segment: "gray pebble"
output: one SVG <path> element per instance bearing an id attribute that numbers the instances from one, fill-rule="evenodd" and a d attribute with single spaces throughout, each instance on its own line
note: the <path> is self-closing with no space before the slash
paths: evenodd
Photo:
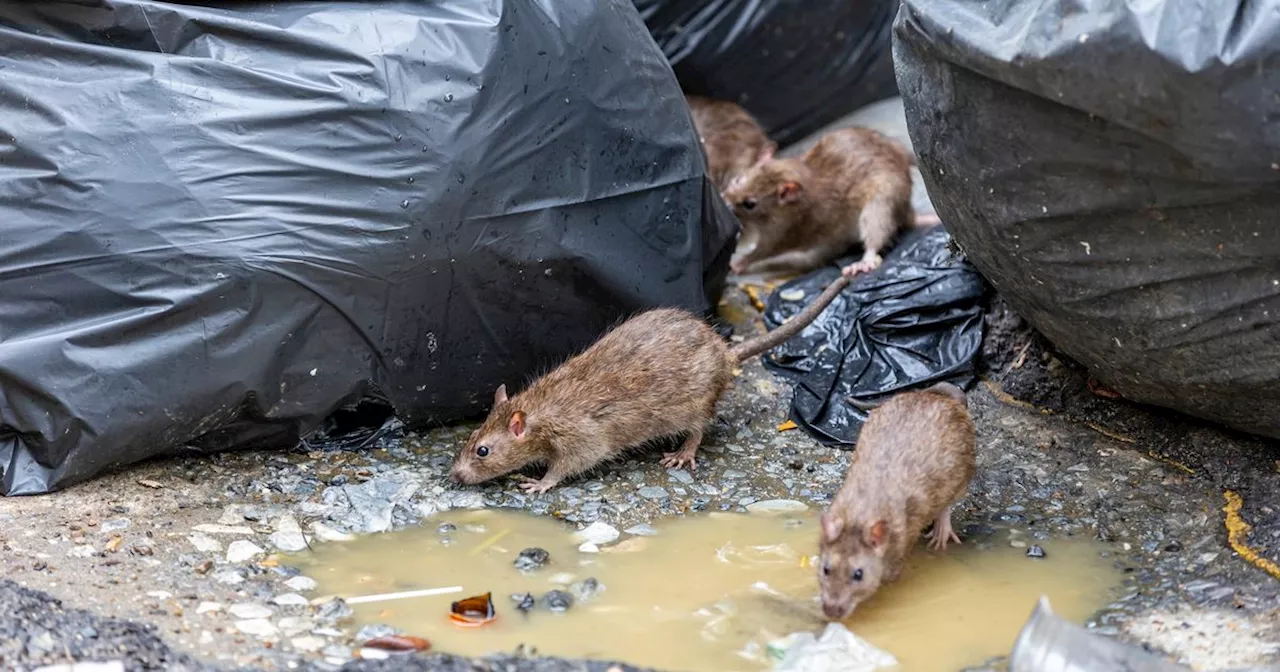
<path id="1" fill-rule="evenodd" d="M 662 488 L 654 486 L 646 486 L 638 489 L 638 494 L 645 499 L 657 500 L 670 498 L 668 492 Z"/>
<path id="2" fill-rule="evenodd" d="M 519 570 L 523 572 L 527 572 L 536 570 L 546 565 L 549 561 L 549 554 L 546 550 L 539 548 L 533 547 L 522 550 L 513 561 L 513 565 Z"/>
<path id="3" fill-rule="evenodd" d="M 551 611 L 556 612 L 563 612 L 569 609 L 573 604 L 573 596 L 566 592 L 561 590 L 551 590 L 544 597 L 544 602 Z"/>

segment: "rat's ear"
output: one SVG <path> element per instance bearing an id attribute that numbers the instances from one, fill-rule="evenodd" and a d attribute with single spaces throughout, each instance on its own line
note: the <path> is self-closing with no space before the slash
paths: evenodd
<path id="1" fill-rule="evenodd" d="M 780 185 L 777 190 L 777 196 L 780 202 L 785 203 L 791 203 L 797 200 L 802 189 L 801 185 L 795 181 L 787 181 Z"/>
<path id="2" fill-rule="evenodd" d="M 834 542 L 839 536 L 842 526 L 840 520 L 834 517 L 828 511 L 821 514 L 820 519 L 823 539 L 828 542 Z"/>
<path id="3" fill-rule="evenodd" d="M 508 428 L 512 435 L 519 439 L 525 435 L 526 429 L 526 414 L 522 411 L 516 411 L 510 416 Z"/>
<path id="4" fill-rule="evenodd" d="M 866 541 L 871 547 L 878 548 L 882 546 L 886 540 L 887 532 L 887 525 L 885 520 L 878 520 L 868 529 Z"/>
<path id="5" fill-rule="evenodd" d="M 773 159 L 777 149 L 777 143 L 770 141 L 761 149 L 757 158 L 757 163 L 761 163 Z"/>
<path id="6" fill-rule="evenodd" d="M 494 403 L 495 405 L 508 401 L 508 396 L 505 388 L 505 384 L 501 384 L 496 390 L 494 396 Z"/>

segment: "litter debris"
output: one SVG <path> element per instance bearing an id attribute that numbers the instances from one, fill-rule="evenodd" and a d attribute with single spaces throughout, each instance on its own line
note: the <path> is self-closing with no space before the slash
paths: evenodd
<path id="1" fill-rule="evenodd" d="M 429 650 L 431 645 L 427 640 L 419 637 L 407 635 L 389 635 L 369 640 L 363 644 L 364 648 L 369 648 L 389 651 L 412 652 Z"/>
<path id="2" fill-rule="evenodd" d="M 841 623 L 829 623 L 819 638 L 808 632 L 796 633 L 769 643 L 766 648 L 771 658 L 777 661 L 774 667 L 775 672 L 865 672 L 898 665 L 897 659 L 889 653 L 875 647 L 850 631 Z"/>
<path id="3" fill-rule="evenodd" d="M 1129 672 L 1189 672 L 1189 668 L 1182 667 L 1139 649 L 1090 633 L 1084 628 L 1059 617 L 1052 612 L 1047 598 L 1041 596 L 1031 616 L 1016 640 L 1009 658 L 1009 672 L 1089 672 L 1095 670 L 1125 670 Z"/>
<path id="4" fill-rule="evenodd" d="M 491 597 L 491 593 L 486 593 L 482 595 L 469 597 L 452 603 L 449 617 L 455 624 L 465 627 L 478 627 L 486 624 L 496 619 L 496 612 Z"/>
<path id="5" fill-rule="evenodd" d="M 948 248 L 950 237 L 941 226 L 909 232 L 886 257 L 879 270 L 859 277 L 803 332 L 770 352 L 762 361 L 766 368 L 795 383 L 789 417 L 824 446 L 852 446 L 867 412 L 845 401 L 846 397 L 871 403 L 898 391 L 922 388 L 944 380 L 965 388 L 976 378 L 976 362 L 982 344 L 984 281 L 972 264 L 956 258 Z M 786 283 L 770 296 L 763 316 L 767 327 L 774 328 L 804 308 L 801 303 L 782 300 L 781 293 L 799 289 L 811 294 L 827 286 L 841 271 L 833 264 Z M 843 264 L 857 259 L 842 258 Z"/>
<path id="6" fill-rule="evenodd" d="M 463 588 L 459 586 L 447 587 L 390 593 L 346 598 L 344 601 L 348 604 L 359 604 L 393 600 L 440 595 L 462 592 Z"/>

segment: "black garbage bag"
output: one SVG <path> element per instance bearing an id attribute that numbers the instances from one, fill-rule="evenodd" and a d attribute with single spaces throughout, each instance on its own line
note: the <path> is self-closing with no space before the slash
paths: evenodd
<path id="1" fill-rule="evenodd" d="M 649 0 L 633 0 L 654 37 L 673 66 L 681 85 L 688 92 L 737 102 L 754 114 L 774 140 L 784 147 L 865 105 L 897 95 L 891 50 L 892 23 L 898 7 L 897 0 Z"/>
<path id="2" fill-rule="evenodd" d="M 485 412 L 498 383 L 515 384 L 586 345 L 622 315 L 657 304 L 709 311 L 721 289 L 737 227 L 706 182 L 704 161 L 675 77 L 630 2 L 325 2 L 180 4 L 147 0 L 0 3 L 0 456 L 0 493 L 47 492 L 147 457 L 236 448 L 291 446 L 334 411 L 371 394 L 383 397 L 409 428 L 450 421 Z"/>
<path id="3" fill-rule="evenodd" d="M 973 384 L 982 342 L 984 281 L 974 268 L 949 249 L 950 236 L 941 225 L 908 233 L 886 257 L 883 267 L 875 273 L 858 277 L 820 316 L 799 335 L 771 351 L 763 360 L 766 367 L 795 382 L 790 418 L 822 444 L 853 446 L 867 413 L 848 401 L 853 398 L 862 406 L 877 404 L 898 392 L 922 388 L 944 381 L 965 388 Z M 839 267 L 857 260 L 853 256 L 781 285 L 765 302 L 765 323 L 771 330 L 802 309 L 840 274 Z"/>
<path id="4" fill-rule="evenodd" d="M 1280 88 L 1280 1 L 1204 3 L 1171 2 L 1115 3 L 1106 11 L 1082 11 L 1070 5 L 1023 0 L 987 4 L 948 0 L 905 0 L 896 28 L 895 55 L 912 139 L 931 200 L 973 263 L 1023 317 L 1097 378 L 1131 400 L 1164 406 L 1261 435 L 1280 438 L 1280 226 L 1280 116 L 1276 96 Z"/>

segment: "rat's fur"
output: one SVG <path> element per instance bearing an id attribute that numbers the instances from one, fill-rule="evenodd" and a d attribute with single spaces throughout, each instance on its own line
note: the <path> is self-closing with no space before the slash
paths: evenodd
<path id="1" fill-rule="evenodd" d="M 862 259 L 842 270 L 849 276 L 879 268 L 882 253 L 892 244 L 899 231 L 914 225 L 911 173 L 912 158 L 899 143 L 875 131 L 852 126 L 827 133 L 803 157 L 784 159 L 771 158 L 757 163 L 723 192 L 743 227 L 741 246 L 744 250 L 732 264 L 736 273 L 797 273 L 807 271 L 834 260 L 858 245 L 864 250 Z"/>
<path id="2" fill-rule="evenodd" d="M 951 527 L 951 509 L 964 495 L 975 471 L 975 431 L 960 388 L 943 382 L 926 390 L 899 393 L 871 412 L 862 429 L 846 478 L 827 512 L 822 513 L 818 570 L 823 611 L 831 620 L 843 620 L 882 586 L 897 579 L 922 530 L 933 522 L 931 548 L 942 551 L 949 541 L 960 542 Z"/>
<path id="3" fill-rule="evenodd" d="M 690 95 L 686 97 L 693 119 L 708 160 L 708 173 L 717 190 L 723 192 L 733 180 L 758 162 L 772 157 L 776 149 L 776 144 L 771 142 L 758 122 L 743 107 L 731 102 Z"/>
<path id="4" fill-rule="evenodd" d="M 706 323 L 688 311 L 667 308 L 647 311 L 629 319 L 512 398 L 508 398 L 504 385 L 497 390 L 493 407 L 481 427 L 473 433 L 455 459 L 451 474 L 454 480 L 468 485 L 483 482 L 538 462 L 548 465 L 542 480 L 525 479 L 524 490 L 543 493 L 567 477 L 586 471 L 632 447 L 665 437 L 686 435 L 680 450 L 664 455 L 662 462 L 667 467 L 694 466 L 706 423 L 713 417 L 717 402 L 733 379 L 733 369 L 745 359 L 765 351 L 794 336 L 817 317 L 850 282 L 841 276 L 807 307 L 773 331 L 732 348 Z"/>

